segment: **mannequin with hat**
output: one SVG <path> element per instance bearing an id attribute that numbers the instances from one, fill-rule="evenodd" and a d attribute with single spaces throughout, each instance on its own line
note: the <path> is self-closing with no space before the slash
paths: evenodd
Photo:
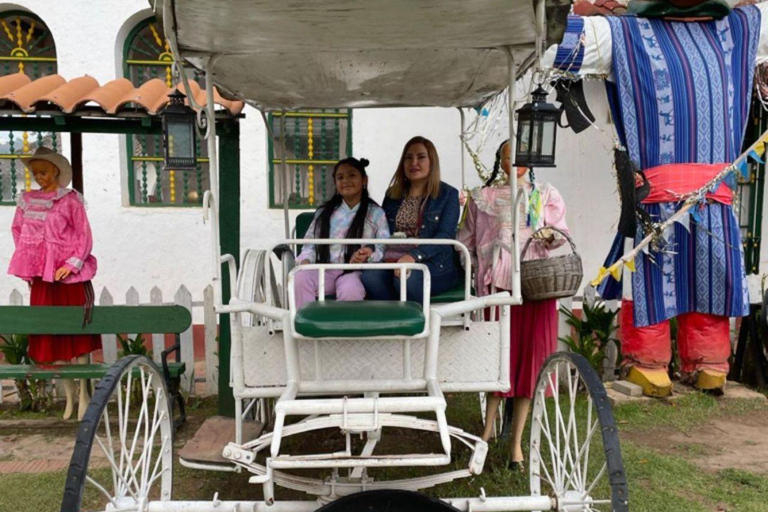
<path id="1" fill-rule="evenodd" d="M 644 236 L 649 223 L 663 222 L 681 208 L 684 195 L 697 191 L 740 155 L 748 119 L 755 65 L 768 59 L 768 3 L 731 8 L 724 0 L 631 0 L 627 16 L 570 16 L 562 43 L 546 50 L 543 67 L 561 71 L 569 81 L 591 76 L 604 78 L 618 143 L 616 169 L 644 175 L 637 183 L 650 189 L 634 193 L 639 216 L 627 227 L 621 225 L 604 267 L 608 268 Z M 667 370 L 672 356 L 669 319 L 677 318 L 677 346 L 682 377 L 699 389 L 719 393 L 724 389 L 730 353 L 729 319 L 750 313 L 739 222 L 733 207 L 733 191 L 724 183 L 709 192 L 693 212 L 664 233 L 664 245 L 640 253 L 620 281 L 609 276 L 599 291 L 603 299 L 624 299 L 621 312 L 622 349 L 627 379 L 641 386 L 648 396 L 667 396 L 673 389 Z"/>
<path id="2" fill-rule="evenodd" d="M 16 247 L 7 272 L 26 281 L 30 284 L 30 305 L 35 306 L 85 306 L 85 318 L 87 322 L 95 299 L 91 280 L 97 271 L 97 261 L 91 253 L 92 237 L 82 194 L 67 187 L 72 180 L 72 167 L 65 157 L 47 148 L 40 147 L 31 155 L 20 157 L 21 162 L 33 176 L 40 189 L 19 193 L 16 212 L 12 225 L 12 236 Z M 89 353 L 102 347 L 100 337 L 96 335 L 29 335 L 29 357 L 37 363 L 70 362 L 75 358 L 79 364 L 87 363 Z M 67 419 L 72 415 L 75 390 L 72 380 L 63 380 L 67 402 L 63 419 Z M 89 401 L 85 379 L 80 380 L 78 418 L 82 420 Z"/>

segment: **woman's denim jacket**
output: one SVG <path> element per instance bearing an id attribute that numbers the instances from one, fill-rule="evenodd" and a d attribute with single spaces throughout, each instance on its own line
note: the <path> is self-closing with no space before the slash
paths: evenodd
<path id="1" fill-rule="evenodd" d="M 419 238 L 439 239 L 455 239 L 460 215 L 459 196 L 457 189 L 441 181 L 438 198 L 433 199 L 429 197 L 425 206 L 418 235 Z M 421 245 L 413 248 L 410 252 L 416 262 L 425 264 L 429 269 L 432 280 L 439 278 L 449 278 L 457 273 L 455 257 L 455 250 L 453 246 L 428 245 Z M 396 233 L 395 220 L 403 199 L 398 200 L 386 197 L 383 202 L 382 207 L 385 211 L 391 233 Z"/>

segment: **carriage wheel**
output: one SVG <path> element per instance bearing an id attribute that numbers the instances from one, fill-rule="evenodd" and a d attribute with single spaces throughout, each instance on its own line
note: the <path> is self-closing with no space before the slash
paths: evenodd
<path id="1" fill-rule="evenodd" d="M 167 391 L 163 377 L 153 362 L 143 356 L 127 356 L 114 363 L 97 387 L 78 431 L 75 447 L 68 471 L 61 512 L 78 512 L 82 510 L 141 511 L 149 500 L 170 500 L 172 481 L 172 420 Z"/>
<path id="2" fill-rule="evenodd" d="M 582 356 L 568 353 L 556 353 L 547 359 L 539 376 L 534 397 L 530 445 L 530 474 L 531 492 L 533 496 L 547 495 L 557 498 L 561 510 L 574 511 L 599 511 L 622 512 L 628 511 L 628 490 L 616 426 L 605 388 L 594 370 Z"/>

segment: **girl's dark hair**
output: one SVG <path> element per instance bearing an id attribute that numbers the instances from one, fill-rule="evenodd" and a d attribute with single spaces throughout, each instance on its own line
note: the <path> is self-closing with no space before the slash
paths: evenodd
<path id="1" fill-rule="evenodd" d="M 333 212 L 342 205 L 343 197 L 336 191 L 332 197 L 319 208 L 320 212 L 315 223 L 315 238 L 326 239 L 330 237 L 330 222 Z M 364 185 L 359 208 L 347 232 L 346 238 L 363 238 L 364 229 L 370 204 L 378 206 L 376 202 L 370 198 L 367 187 Z M 332 175 L 335 181 L 336 173 L 340 166 L 346 164 L 352 166 L 362 175 L 363 179 L 367 178 L 366 168 L 369 164 L 368 160 L 364 158 L 359 159 L 352 157 L 348 157 L 339 161 L 334 167 Z M 321 263 L 328 263 L 330 258 L 330 245 L 317 245 L 317 255 L 316 262 Z M 346 246 L 345 262 L 349 262 L 353 254 L 361 246 L 351 246 Z"/>
<path id="2" fill-rule="evenodd" d="M 501 166 L 502 149 L 509 142 L 509 138 L 501 143 L 496 152 L 494 164 L 492 172 L 490 176 L 486 181 L 483 186 L 486 187 L 491 186 L 498 176 Z"/>

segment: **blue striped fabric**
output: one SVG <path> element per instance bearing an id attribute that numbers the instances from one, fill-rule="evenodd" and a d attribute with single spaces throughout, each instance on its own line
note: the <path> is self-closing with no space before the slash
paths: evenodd
<path id="1" fill-rule="evenodd" d="M 612 31 L 614 84 L 608 84 L 608 94 L 620 139 L 627 148 L 633 162 L 641 169 L 674 163 L 721 163 L 734 161 L 740 153 L 746 127 L 760 26 L 760 11 L 753 6 L 735 9 L 723 20 L 700 23 L 671 22 L 626 16 L 607 18 Z M 695 312 L 726 316 L 748 315 L 748 298 L 741 241 L 738 223 L 731 206 L 715 203 L 698 210 L 699 223 L 691 221 L 689 227 L 678 224 L 668 232 L 666 249 L 638 256 L 632 281 L 635 325 L 639 327 L 655 324 L 680 314 Z M 662 203 L 642 206 L 656 221 L 663 221 L 680 208 L 682 204 Z M 620 294 L 616 281 L 609 279 L 600 289 L 602 297 L 613 298 Z M 622 252 L 619 237 L 612 248 L 605 266 L 616 261 Z M 643 238 L 642 228 L 638 228 L 636 243 Z"/>
<path id="2" fill-rule="evenodd" d="M 580 71 L 584 56 L 585 51 L 581 41 L 582 34 L 584 30 L 584 21 L 582 17 L 578 16 L 569 16 L 567 20 L 566 30 L 561 43 L 558 47 L 555 59 L 554 66 L 557 69 L 577 73 Z"/>
<path id="3" fill-rule="evenodd" d="M 613 70 L 616 82 L 614 91 L 620 106 L 620 114 L 616 120 L 633 162 L 643 169 L 671 163 L 711 163 L 732 162 L 740 153 L 748 113 L 760 24 L 760 11 L 753 6 L 735 9 L 723 20 L 700 23 L 671 22 L 626 16 L 607 17 L 612 32 L 613 48 Z"/>

